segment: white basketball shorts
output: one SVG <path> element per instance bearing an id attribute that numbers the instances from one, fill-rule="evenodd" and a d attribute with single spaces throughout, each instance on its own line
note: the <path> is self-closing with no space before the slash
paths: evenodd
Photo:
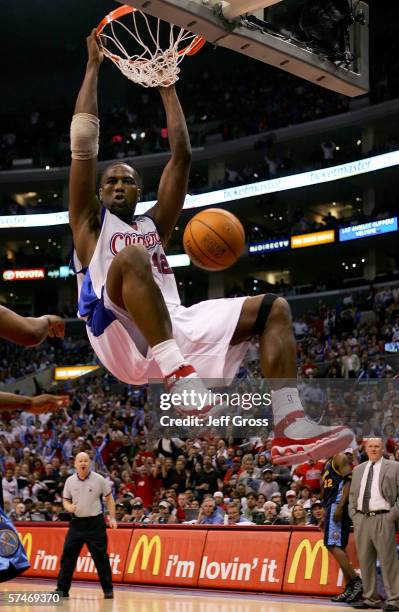
<path id="1" fill-rule="evenodd" d="M 249 347 L 249 341 L 231 347 L 230 342 L 239 320 L 245 297 L 223 298 L 204 301 L 187 308 L 180 305 L 167 305 L 170 313 L 173 329 L 173 335 L 182 353 L 189 363 L 194 367 L 201 378 L 214 380 L 219 379 L 229 380 L 233 379 Z M 102 363 L 117 379 L 128 384 L 141 385 L 153 380 L 162 381 L 162 375 L 145 340 L 127 311 L 114 304 L 108 296 L 104 287 L 104 307 L 112 312 L 115 318 L 100 336 L 94 336 L 88 326 L 87 331 L 90 342 L 95 352 Z"/>

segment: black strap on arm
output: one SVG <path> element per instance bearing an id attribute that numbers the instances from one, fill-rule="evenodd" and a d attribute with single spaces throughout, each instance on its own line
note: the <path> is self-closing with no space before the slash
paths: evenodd
<path id="1" fill-rule="evenodd" d="M 265 329 L 266 323 L 271 311 L 274 302 L 278 297 L 277 295 L 269 293 L 271 294 L 265 294 L 261 303 L 258 313 L 256 321 L 254 327 L 253 335 L 261 335 Z"/>

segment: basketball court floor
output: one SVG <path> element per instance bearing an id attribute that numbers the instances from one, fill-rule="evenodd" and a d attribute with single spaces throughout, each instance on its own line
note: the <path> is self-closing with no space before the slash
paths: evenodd
<path id="1" fill-rule="evenodd" d="M 299 598 L 266 594 L 252 594 L 211 591 L 195 591 L 125 585 L 115 587 L 113 600 L 104 600 L 101 588 L 90 583 L 81 583 L 75 582 L 70 592 L 70 598 L 55 606 L 42 605 L 38 607 L 26 604 L 8 606 L 3 599 L 5 593 L 41 591 L 52 592 L 55 587 L 55 582 L 51 580 L 25 580 L 21 578 L 0 584 L 0 593 L 2 597 L 0 609 L 13 611 L 26 612 L 36 610 L 52 612 L 60 611 L 81 612 L 125 612 L 318 612 L 327 606 L 337 612 L 348 611 L 349 607 L 331 603 L 328 599 L 320 599 L 312 597 L 303 597 Z"/>

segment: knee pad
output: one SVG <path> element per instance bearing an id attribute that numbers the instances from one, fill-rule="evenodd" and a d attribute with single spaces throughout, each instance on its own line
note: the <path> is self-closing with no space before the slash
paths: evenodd
<path id="1" fill-rule="evenodd" d="M 254 327 L 253 335 L 261 335 L 263 332 L 272 307 L 275 300 L 278 299 L 278 296 L 270 293 L 264 295 L 258 313 L 256 321 Z"/>

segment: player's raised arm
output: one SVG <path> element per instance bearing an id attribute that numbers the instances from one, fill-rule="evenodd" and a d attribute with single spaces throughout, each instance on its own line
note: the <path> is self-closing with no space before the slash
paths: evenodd
<path id="1" fill-rule="evenodd" d="M 87 39 L 88 59 L 84 79 L 76 103 L 74 114 L 71 125 L 71 143 L 72 159 L 70 175 L 69 212 L 70 223 L 78 255 L 82 260 L 86 259 L 85 245 L 89 236 L 98 229 L 100 208 L 96 193 L 97 159 L 98 153 L 99 127 L 97 93 L 98 75 L 103 56 L 97 41 L 95 29 Z M 89 263 L 82 261 L 83 264 Z"/>
<path id="2" fill-rule="evenodd" d="M 157 203 L 150 213 L 157 225 L 163 245 L 167 243 L 179 217 L 184 203 L 187 192 L 188 180 L 191 163 L 191 147 L 185 118 L 174 86 L 159 89 L 166 113 L 169 142 L 172 156 L 164 170 L 159 185 Z"/>

